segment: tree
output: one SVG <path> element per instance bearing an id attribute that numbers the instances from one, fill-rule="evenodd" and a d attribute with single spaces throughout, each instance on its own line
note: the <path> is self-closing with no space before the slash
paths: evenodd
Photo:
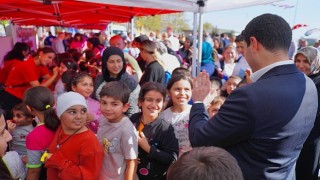
<path id="1" fill-rule="evenodd" d="M 213 25 L 211 23 L 207 22 L 206 21 L 203 25 L 203 30 L 206 32 L 212 32 L 213 30 Z"/>
<path id="2" fill-rule="evenodd" d="M 190 29 L 187 23 L 183 13 L 176 13 L 174 14 L 159 15 L 151 16 L 137 17 L 135 21 L 135 25 L 137 30 L 144 31 L 154 31 L 158 32 L 162 31 L 166 31 L 166 28 L 169 27 L 175 32 L 181 32 L 182 30 L 186 30 Z"/>

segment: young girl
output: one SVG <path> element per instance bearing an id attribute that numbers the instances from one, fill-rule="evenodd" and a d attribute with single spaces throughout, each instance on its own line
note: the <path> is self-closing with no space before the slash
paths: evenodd
<path id="1" fill-rule="evenodd" d="M 58 95 L 62 94 L 62 93 L 66 92 L 65 88 L 64 87 L 64 83 L 63 85 L 62 79 L 61 77 L 63 73 L 69 70 L 77 71 L 78 67 L 77 63 L 74 61 L 72 57 L 64 57 L 62 56 L 60 60 L 59 69 L 59 75 L 60 77 L 55 85 L 54 94 L 55 99 L 57 99 Z"/>
<path id="2" fill-rule="evenodd" d="M 29 114 L 29 113 L 25 106 L 22 103 L 15 106 L 12 111 L 13 111 L 13 119 L 11 120 L 7 120 L 8 130 L 11 134 L 13 138 L 12 137 L 12 141 L 10 141 L 9 146 L 10 151 L 16 151 L 20 156 L 26 164 L 26 157 L 27 153 L 26 144 L 26 136 L 34 129 L 33 122 L 33 118 L 31 114 Z"/>
<path id="3" fill-rule="evenodd" d="M 140 162 L 138 165 L 137 173 L 140 180 L 148 179 L 153 180 L 166 180 L 166 172 L 169 166 L 177 159 L 179 150 L 178 140 L 175 136 L 173 126 L 158 116 L 163 106 L 164 101 L 166 94 L 165 88 L 161 84 L 153 82 L 146 82 L 142 87 L 139 96 L 139 105 L 142 111 L 143 112 L 132 115 L 131 120 L 137 128 L 138 132 L 138 139 L 139 149 L 138 149 Z"/>
<path id="4" fill-rule="evenodd" d="M 74 92 L 67 92 L 58 97 L 56 110 L 61 122 L 61 127 L 59 127 L 51 144 L 48 149 L 47 154 L 43 159 L 46 161 L 45 166 L 48 168 L 47 175 L 48 180 L 65 179 L 98 179 L 104 155 L 103 150 L 94 134 L 85 126 L 87 121 L 87 102 L 83 96 Z"/>
<path id="5" fill-rule="evenodd" d="M 84 72 L 80 72 L 82 73 L 76 73 L 72 79 L 71 82 L 71 90 L 80 94 L 86 99 L 88 106 L 89 119 L 90 121 L 88 125 L 89 129 L 91 129 L 96 135 L 99 126 L 99 122 L 98 121 L 100 118 L 101 114 L 100 107 L 100 103 L 97 101 L 91 98 L 90 97 L 94 89 L 93 82 L 93 78 L 88 74 Z"/>
<path id="6" fill-rule="evenodd" d="M 25 92 L 23 101 L 26 107 L 30 114 L 36 117 L 40 122 L 38 126 L 34 128 L 34 130 L 28 134 L 26 138 L 27 156 L 27 165 L 28 169 L 27 174 L 27 179 L 36 179 L 43 178 L 44 174 L 41 173 L 42 162 L 40 161 L 41 157 L 45 151 L 49 146 L 53 139 L 55 131 L 58 127 L 60 123 L 60 121 L 53 108 L 54 104 L 54 98 L 51 91 L 47 88 L 42 86 L 37 86 L 29 89 Z"/>
<path id="7" fill-rule="evenodd" d="M 169 103 L 168 101 L 167 109 L 160 113 L 160 117 L 171 124 L 173 126 L 176 138 L 178 139 L 179 145 L 179 156 L 188 151 L 192 149 L 189 139 L 188 129 L 189 119 L 189 114 L 192 107 L 188 103 L 191 98 L 192 94 L 192 84 L 191 79 L 184 75 L 180 74 L 172 77 L 169 82 L 167 86 L 167 91 L 170 98 Z"/>

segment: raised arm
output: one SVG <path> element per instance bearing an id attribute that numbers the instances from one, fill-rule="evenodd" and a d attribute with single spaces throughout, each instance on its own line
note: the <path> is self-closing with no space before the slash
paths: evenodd
<path id="1" fill-rule="evenodd" d="M 203 73 L 200 73 L 194 82 L 193 97 L 195 103 L 194 104 L 190 112 L 189 131 L 189 138 L 191 143 L 193 147 L 202 146 L 215 146 L 226 147 L 234 144 L 244 140 L 249 137 L 253 130 L 254 122 L 254 116 L 249 113 L 248 109 L 253 107 L 248 100 L 248 95 L 245 91 L 241 90 L 236 90 L 228 97 L 226 101 L 222 106 L 217 114 L 211 119 L 208 118 L 207 110 L 202 102 L 206 95 L 210 87 L 210 82 L 208 76 Z"/>

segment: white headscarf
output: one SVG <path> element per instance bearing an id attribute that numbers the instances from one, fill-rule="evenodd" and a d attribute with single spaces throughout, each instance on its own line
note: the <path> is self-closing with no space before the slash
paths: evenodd
<path id="1" fill-rule="evenodd" d="M 309 62 L 310 64 L 310 74 L 307 75 L 311 75 L 316 74 L 320 72 L 320 55 L 318 49 L 315 48 L 310 46 L 308 46 L 303 48 L 299 50 L 298 50 L 295 56 L 295 57 L 299 54 L 301 54 L 305 56 Z"/>
<path id="2" fill-rule="evenodd" d="M 64 112 L 65 111 L 72 106 L 77 105 L 82 105 L 87 108 L 87 103 L 84 97 L 78 93 L 74 92 L 66 92 L 68 93 L 64 93 L 59 96 L 58 95 L 56 110 L 59 119 Z"/>

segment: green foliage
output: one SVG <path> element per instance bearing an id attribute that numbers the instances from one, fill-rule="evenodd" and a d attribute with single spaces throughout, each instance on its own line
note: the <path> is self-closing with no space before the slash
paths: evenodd
<path id="1" fill-rule="evenodd" d="M 213 25 L 211 23 L 207 22 L 206 21 L 203 25 L 203 30 L 206 32 L 212 32 L 213 28 Z"/>
<path id="2" fill-rule="evenodd" d="M 8 20 L 0 20 L 2 26 L 3 25 L 5 27 L 9 25 L 10 23 L 10 21 Z"/>
<path id="3" fill-rule="evenodd" d="M 176 13 L 174 14 L 159 15 L 151 16 L 137 17 L 135 21 L 135 25 L 138 30 L 153 31 L 159 32 L 162 31 L 166 31 L 166 27 L 171 27 L 174 32 L 181 32 L 182 30 L 186 30 L 190 29 L 190 28 L 187 23 L 183 13 Z"/>

